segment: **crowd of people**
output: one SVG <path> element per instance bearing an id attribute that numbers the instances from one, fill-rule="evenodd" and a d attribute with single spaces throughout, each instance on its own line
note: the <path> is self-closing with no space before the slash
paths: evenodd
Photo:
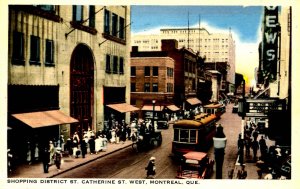
<path id="1" fill-rule="evenodd" d="M 271 179 L 269 178 L 275 179 L 290 178 L 290 174 L 281 170 L 283 164 L 286 159 L 290 157 L 291 154 L 289 148 L 285 149 L 279 146 L 274 145 L 268 146 L 266 140 L 268 137 L 266 132 L 260 132 L 256 124 L 252 121 L 248 121 L 244 128 L 244 139 L 240 133 L 239 135 L 238 142 L 237 142 L 239 158 L 239 162 L 243 168 L 242 172 L 244 172 L 244 161 L 250 161 L 256 163 L 258 167 L 257 173 L 259 179 L 263 179 L 262 178 L 263 173 L 266 173 L 265 179 Z M 240 175 L 239 178 L 243 178 Z M 257 155 L 260 154 L 260 156 Z"/>

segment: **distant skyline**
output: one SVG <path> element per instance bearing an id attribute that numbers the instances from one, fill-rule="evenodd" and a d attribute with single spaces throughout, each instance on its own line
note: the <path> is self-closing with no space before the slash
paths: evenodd
<path id="1" fill-rule="evenodd" d="M 159 34 L 159 29 L 164 28 L 189 27 L 199 27 L 199 20 L 200 22 L 200 27 L 206 29 L 211 33 L 227 33 L 231 32 L 236 44 L 236 72 L 243 74 L 248 86 L 254 83 L 254 70 L 258 65 L 258 45 L 261 40 L 261 26 L 263 10 L 263 6 L 159 6 L 149 5 L 143 6 L 135 5 L 131 7 L 131 32 L 133 35 L 140 34 Z"/>
<path id="2" fill-rule="evenodd" d="M 201 27 L 209 26 L 217 29 L 229 31 L 229 27 L 234 32 L 238 34 L 241 40 L 245 42 L 253 42 L 257 41 L 258 34 L 257 32 L 260 27 L 263 8 L 262 6 L 251 6 L 247 7 L 239 6 L 132 6 L 131 13 L 132 18 L 131 19 L 133 23 L 131 29 L 133 34 L 137 33 L 153 31 L 154 28 L 175 27 L 188 27 L 188 19 L 190 27 L 199 27 L 199 19 Z"/>

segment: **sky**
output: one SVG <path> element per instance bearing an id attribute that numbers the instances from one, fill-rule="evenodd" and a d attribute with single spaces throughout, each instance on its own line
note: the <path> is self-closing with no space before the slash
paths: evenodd
<path id="1" fill-rule="evenodd" d="M 200 26 L 206 28 L 211 33 L 229 33 L 230 29 L 236 44 L 236 72 L 243 74 L 245 79 L 249 85 L 253 84 L 255 67 L 258 67 L 258 45 L 261 40 L 261 27 L 263 8 L 262 6 L 161 6 L 147 5 L 145 6 L 137 5 L 131 7 L 131 23 L 132 21 L 131 30 L 132 34 L 154 34 L 159 33 L 159 29 L 163 28 L 182 27 L 188 27 L 188 22 L 190 27 L 199 27 L 199 23 L 200 21 Z"/>

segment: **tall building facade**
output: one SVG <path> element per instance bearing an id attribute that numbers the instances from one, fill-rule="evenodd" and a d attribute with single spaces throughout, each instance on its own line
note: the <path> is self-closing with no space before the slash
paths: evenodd
<path id="1" fill-rule="evenodd" d="M 85 130 L 91 129 L 96 132 L 103 129 L 105 117 L 112 111 L 107 105 L 115 103 L 129 103 L 130 95 L 130 68 L 129 64 L 130 40 L 130 7 L 126 6 L 62 5 L 10 5 L 9 10 L 9 19 L 8 74 L 8 122 L 13 129 L 11 131 L 12 135 L 20 135 L 19 128 L 29 128 L 25 130 L 29 135 L 23 138 L 23 142 L 42 142 L 56 138 L 60 135 L 64 135 L 65 139 L 75 132 L 81 133 Z M 47 113 L 51 110 L 59 111 L 59 115 L 53 115 L 55 122 L 45 123 L 47 119 Z M 26 115 L 36 116 L 36 112 L 42 114 L 41 120 L 30 120 L 36 123 L 28 122 Z M 121 115 L 129 121 L 129 113 Z M 65 121 L 59 122 L 60 116 L 65 116 Z M 54 132 L 47 132 L 47 128 Z M 19 127 L 19 123 L 25 126 Z"/>
<path id="2" fill-rule="evenodd" d="M 206 29 L 202 28 L 182 28 L 170 29 L 166 28 L 160 30 L 160 34 L 152 35 L 132 35 L 132 46 L 138 46 L 141 51 L 159 51 L 161 46 L 161 39 L 176 39 L 178 42 L 178 47 L 180 48 L 184 47 L 194 49 L 192 50 L 196 52 L 200 52 L 200 57 L 206 57 L 205 62 L 211 62 L 209 63 L 218 62 L 228 62 L 227 79 L 229 92 L 234 92 L 235 76 L 235 42 L 230 31 L 226 34 L 222 33 L 209 33 Z"/>
<path id="3" fill-rule="evenodd" d="M 259 65 L 257 73 L 257 82 L 261 92 L 257 94 L 254 98 L 261 99 L 270 99 L 274 101 L 267 117 L 269 122 L 269 134 L 271 139 L 275 140 L 278 144 L 287 145 L 287 146 L 291 144 L 291 99 L 292 92 L 291 86 L 292 44 L 292 7 L 265 6 L 264 9 L 264 14 L 262 24 L 263 39 L 259 46 Z M 284 125 L 281 124 L 281 120 L 284 120 Z"/>

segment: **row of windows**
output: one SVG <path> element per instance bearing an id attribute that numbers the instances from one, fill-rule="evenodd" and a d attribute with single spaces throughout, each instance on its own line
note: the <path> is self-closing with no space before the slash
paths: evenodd
<path id="1" fill-rule="evenodd" d="M 13 34 L 13 49 L 12 64 L 21 65 L 25 65 L 25 59 L 24 52 L 25 54 L 24 39 L 24 34 L 20 32 L 15 31 Z M 40 61 L 41 51 L 41 42 L 40 37 L 32 35 L 30 37 L 30 61 L 29 59 L 30 64 L 34 64 L 39 65 L 41 60 Z M 44 60 L 46 65 L 53 65 L 54 61 L 54 41 L 46 38 L 44 47 L 45 51 L 45 60 Z"/>
<path id="2" fill-rule="evenodd" d="M 174 141 L 178 142 L 187 143 L 196 143 L 197 135 L 197 130 L 187 129 L 174 129 Z"/>
<path id="3" fill-rule="evenodd" d="M 106 70 L 105 68 L 106 73 L 121 74 L 121 75 L 124 74 L 124 59 L 125 58 L 116 56 L 108 55 L 107 53 L 106 58 Z M 112 63 L 112 68 L 111 66 Z"/>
<path id="4" fill-rule="evenodd" d="M 116 14 L 111 12 L 106 9 L 105 8 L 104 17 L 104 33 L 117 37 L 121 38 L 119 39 L 124 39 L 125 37 L 125 22 L 124 18 L 119 16 Z"/>
<path id="5" fill-rule="evenodd" d="M 144 69 L 144 76 L 150 76 L 151 68 L 150 66 L 145 66 Z M 157 66 L 153 66 L 152 69 L 152 76 L 158 76 L 158 68 Z M 132 66 L 131 69 L 131 76 L 136 76 L 136 67 Z"/>
<path id="6" fill-rule="evenodd" d="M 151 83 L 144 83 L 144 92 L 153 92 L 158 92 L 158 83 L 152 83 L 152 91 L 151 91 L 150 84 Z M 173 84 L 171 83 L 167 83 L 167 92 L 173 92 Z M 131 83 L 131 92 L 136 92 L 136 83 Z"/>

